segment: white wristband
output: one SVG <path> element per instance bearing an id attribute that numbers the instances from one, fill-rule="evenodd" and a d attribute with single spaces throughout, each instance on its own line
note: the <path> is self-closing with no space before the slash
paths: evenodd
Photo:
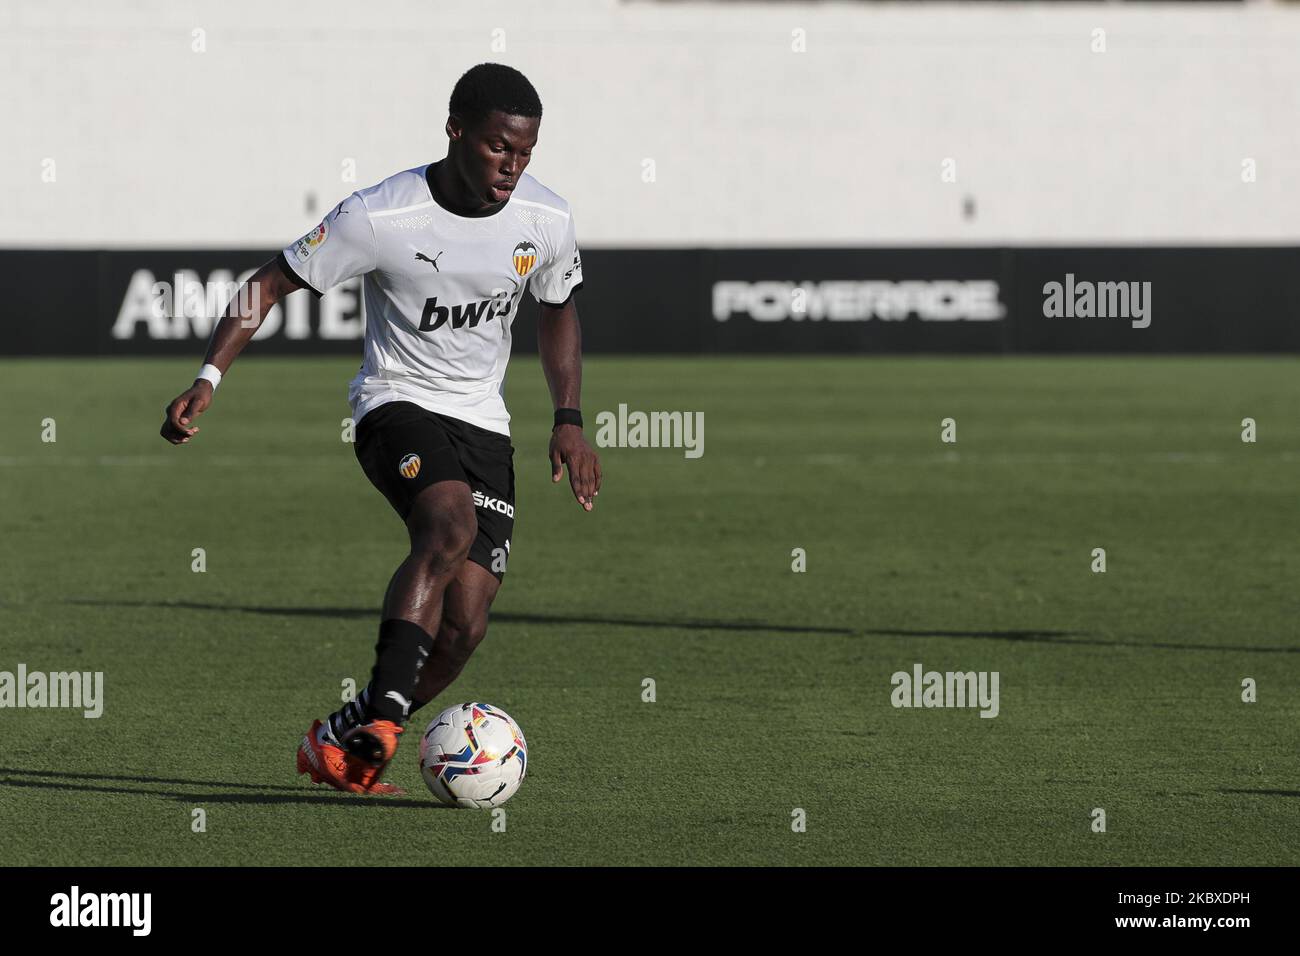
<path id="1" fill-rule="evenodd" d="M 222 374 L 216 366 L 209 364 L 203 364 L 195 380 L 205 380 L 211 383 L 214 391 L 221 381 Z"/>

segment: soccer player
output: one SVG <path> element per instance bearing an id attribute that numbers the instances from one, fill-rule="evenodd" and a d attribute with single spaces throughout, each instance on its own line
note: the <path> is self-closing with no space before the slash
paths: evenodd
<path id="1" fill-rule="evenodd" d="M 297 752 L 297 769 L 317 782 L 355 793 L 400 793 L 381 780 L 407 718 L 452 683 L 487 631 L 488 612 L 504 576 L 514 518 L 513 450 L 502 391 L 517 306 L 529 284 L 540 305 L 539 347 L 555 411 L 549 451 L 554 482 L 567 470 L 578 505 L 591 512 L 602 481 L 598 457 L 583 436 L 580 410 L 581 340 L 574 295 L 583 282 L 570 204 L 525 173 L 538 137 L 542 107 L 534 87 L 518 70 L 498 64 L 479 64 L 461 76 L 450 97 L 445 159 L 398 173 L 345 198 L 318 226 L 254 273 L 215 328 L 199 377 L 167 407 L 161 435 L 174 444 L 188 444 L 200 430 L 192 423 L 211 404 L 216 387 L 271 307 L 298 288 L 319 295 L 342 281 L 361 275 L 366 322 L 363 363 L 348 392 L 356 428 L 354 449 L 362 470 L 406 524 L 410 550 L 392 577 L 384 597 L 372 677 L 359 698 L 310 727 Z"/>

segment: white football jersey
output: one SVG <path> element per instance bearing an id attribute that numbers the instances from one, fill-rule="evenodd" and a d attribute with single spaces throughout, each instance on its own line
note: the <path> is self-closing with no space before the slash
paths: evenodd
<path id="1" fill-rule="evenodd" d="M 503 398 L 504 377 L 511 350 L 511 326 L 524 290 L 530 283 L 536 300 L 560 306 L 583 282 L 570 204 L 524 172 L 504 207 L 488 217 L 464 217 L 447 210 L 435 199 L 426 176 L 429 164 L 401 172 L 345 198 L 314 230 L 282 251 L 283 263 L 318 295 L 344 280 L 361 275 L 365 321 L 364 360 L 348 391 L 354 422 L 386 402 L 403 400 L 507 436 L 509 417 Z"/>

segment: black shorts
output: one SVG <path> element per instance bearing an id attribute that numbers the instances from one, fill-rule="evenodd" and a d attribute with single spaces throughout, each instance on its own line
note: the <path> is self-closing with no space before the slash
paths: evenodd
<path id="1" fill-rule="evenodd" d="M 366 413 L 356 428 L 354 450 L 366 475 L 405 522 L 417 494 L 435 482 L 453 480 L 467 483 L 473 496 L 478 529 L 468 557 L 502 580 L 509 553 L 514 520 L 514 496 L 513 448 L 507 436 L 425 409 L 410 402 L 398 401 L 384 404 Z"/>

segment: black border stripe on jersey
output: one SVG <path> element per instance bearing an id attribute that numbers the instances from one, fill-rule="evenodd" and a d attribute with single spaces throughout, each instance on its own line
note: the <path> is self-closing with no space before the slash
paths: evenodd
<path id="1" fill-rule="evenodd" d="M 280 268 L 287 278 L 299 287 L 309 291 L 318 298 L 322 297 L 322 293 L 316 290 L 312 285 L 300 277 L 292 268 L 282 250 L 277 256 L 277 262 Z"/>
<path id="2" fill-rule="evenodd" d="M 558 304 L 549 302 L 545 300 L 539 299 L 540 303 L 553 308 L 562 308 L 572 299 L 574 294 L 583 287 L 583 283 L 581 282 L 572 287 L 564 300 Z"/>

